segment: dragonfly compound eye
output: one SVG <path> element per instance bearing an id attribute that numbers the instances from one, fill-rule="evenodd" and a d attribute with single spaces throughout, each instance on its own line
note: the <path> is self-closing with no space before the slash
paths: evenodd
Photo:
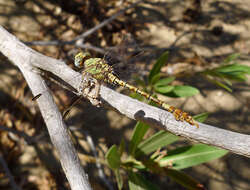
<path id="1" fill-rule="evenodd" d="M 91 56 L 89 52 L 80 52 L 75 55 L 75 59 L 74 63 L 76 67 L 82 67 L 85 60 L 89 59 Z"/>

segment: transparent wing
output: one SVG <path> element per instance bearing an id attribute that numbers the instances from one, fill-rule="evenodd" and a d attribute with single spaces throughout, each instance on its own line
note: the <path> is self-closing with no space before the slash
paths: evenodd
<path id="1" fill-rule="evenodd" d="M 144 51 L 139 47 L 132 35 L 128 34 L 121 37 L 120 36 L 122 42 L 117 46 L 111 48 L 107 48 L 109 49 L 106 54 L 105 52 L 104 59 L 110 66 L 112 66 L 116 75 L 125 80 L 129 79 L 133 73 L 138 73 L 139 70 L 135 64 L 138 58 L 142 55 Z"/>

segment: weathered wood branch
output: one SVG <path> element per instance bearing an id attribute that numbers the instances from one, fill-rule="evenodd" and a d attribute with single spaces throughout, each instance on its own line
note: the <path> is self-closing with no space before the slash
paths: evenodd
<path id="1" fill-rule="evenodd" d="M 174 134 L 185 137 L 191 140 L 223 148 L 235 153 L 249 157 L 250 157 L 250 136 L 248 135 L 238 133 L 225 130 L 209 125 L 199 123 L 200 127 L 199 129 L 184 122 L 179 122 L 175 120 L 172 114 L 166 111 L 146 104 L 138 101 L 129 97 L 118 93 L 104 86 L 101 86 L 100 95 L 102 99 L 112 106 L 121 113 L 132 119 L 135 119 L 139 121 L 142 121 L 156 127 L 169 131 Z M 80 73 L 75 72 L 61 61 L 51 58 L 42 55 L 30 49 L 27 49 L 24 44 L 21 45 L 25 47 L 20 46 L 21 42 L 14 40 L 13 43 L 18 44 L 19 48 L 26 48 L 26 51 L 29 51 L 29 55 L 28 59 L 30 59 L 33 67 L 39 68 L 44 70 L 49 71 L 56 75 L 76 89 L 79 89 L 81 77 Z"/>
<path id="2" fill-rule="evenodd" d="M 46 57 L 36 52 L 22 43 L 16 38 L 0 26 L 0 51 L 3 54 L 19 68 L 28 84 L 33 94 L 36 95 L 43 91 L 43 94 L 37 101 L 39 107 L 45 122 L 52 142 L 56 149 L 59 154 L 60 161 L 70 185 L 72 190 L 90 190 L 91 188 L 89 184 L 88 178 L 81 165 L 75 149 L 68 133 L 67 128 L 57 107 L 45 83 L 43 78 L 36 72 L 34 72 L 34 65 L 43 65 L 43 61 L 50 64 L 46 65 L 51 69 L 56 69 L 51 58 L 47 59 Z M 58 66 L 58 70 L 63 68 L 59 67 Z"/>

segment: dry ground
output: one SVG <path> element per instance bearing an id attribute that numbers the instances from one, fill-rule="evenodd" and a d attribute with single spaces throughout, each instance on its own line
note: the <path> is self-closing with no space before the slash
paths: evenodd
<path id="1" fill-rule="evenodd" d="M 140 42 L 155 52 L 145 63 L 145 69 L 150 68 L 154 59 L 166 48 L 171 48 L 171 55 L 166 72 L 177 72 L 187 65 L 194 65 L 198 67 L 204 67 L 212 63 L 219 64 L 229 55 L 233 53 L 241 53 L 238 63 L 249 65 L 250 55 L 250 1 L 241 0 L 229 1 L 202 1 L 201 10 L 190 16 L 187 10 L 198 6 L 189 1 L 172 0 L 168 1 L 158 1 L 154 0 L 149 3 L 142 4 L 137 7 L 134 14 L 129 16 L 123 16 L 117 21 L 90 37 L 89 42 L 99 46 L 108 44 L 111 34 L 126 30 L 135 35 Z M 63 176 L 57 171 L 60 167 L 52 155 L 55 154 L 45 131 L 45 126 L 41 125 L 42 120 L 35 103 L 31 101 L 31 97 L 25 82 L 20 73 L 15 67 L 10 65 L 5 58 L 1 56 L 0 69 L 0 124 L 10 127 L 14 127 L 31 135 L 40 135 L 40 142 L 35 145 L 28 145 L 24 143 L 20 143 L 21 139 L 14 140 L 8 137 L 7 133 L 1 131 L 1 147 L 5 157 L 19 185 L 23 185 L 23 189 L 59 189 Z M 76 7 L 70 10 L 51 3 L 40 0 L 28 1 L 24 4 L 20 1 L 0 0 L 0 24 L 23 41 L 67 39 L 71 39 L 82 31 L 97 24 L 99 17 L 93 14 L 93 19 L 87 9 Z M 213 85 L 193 74 L 190 78 L 185 78 L 184 83 L 192 85 L 200 89 L 201 93 L 194 97 L 187 99 L 168 99 L 174 105 L 195 114 L 207 111 L 212 113 L 209 118 L 208 123 L 226 129 L 243 133 L 250 134 L 249 108 L 250 104 L 249 80 L 245 83 L 234 83 L 232 94 Z M 82 128 L 90 134 L 98 147 L 101 157 L 111 144 L 119 144 L 121 138 L 129 139 L 133 128 L 134 122 L 110 110 L 94 108 L 89 104 L 84 102 L 73 110 L 67 121 L 69 125 Z M 250 162 L 248 158 L 233 154 L 229 154 L 223 158 L 186 170 L 190 174 L 201 182 L 207 189 L 242 190 L 250 189 Z M 73 61 L 68 52 L 74 47 L 68 46 L 64 47 L 54 46 L 34 46 L 34 48 L 44 54 L 70 62 Z M 91 182 L 95 189 L 105 189 L 99 183 L 95 166 L 84 163 L 86 170 L 91 177 Z M 82 132 L 76 134 L 80 144 L 76 147 L 80 153 L 91 154 Z M 57 101 L 62 110 L 69 104 L 70 98 L 57 89 Z M 158 182 L 173 189 L 181 189 L 181 187 L 161 177 Z M 6 180 L 0 174 L 0 186 L 5 187 Z M 184 138 L 176 146 L 188 143 Z M 125 19 L 134 18 L 133 22 Z"/>

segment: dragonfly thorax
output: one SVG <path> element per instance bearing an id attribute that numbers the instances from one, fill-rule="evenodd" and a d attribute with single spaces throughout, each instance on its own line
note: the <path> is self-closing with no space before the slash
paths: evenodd
<path id="1" fill-rule="evenodd" d="M 104 59 L 98 58 L 88 58 L 84 63 L 85 72 L 86 72 L 90 74 L 95 78 L 98 80 L 104 80 L 104 81 L 108 80 L 108 75 L 114 72 L 112 66 L 108 65 Z"/>

